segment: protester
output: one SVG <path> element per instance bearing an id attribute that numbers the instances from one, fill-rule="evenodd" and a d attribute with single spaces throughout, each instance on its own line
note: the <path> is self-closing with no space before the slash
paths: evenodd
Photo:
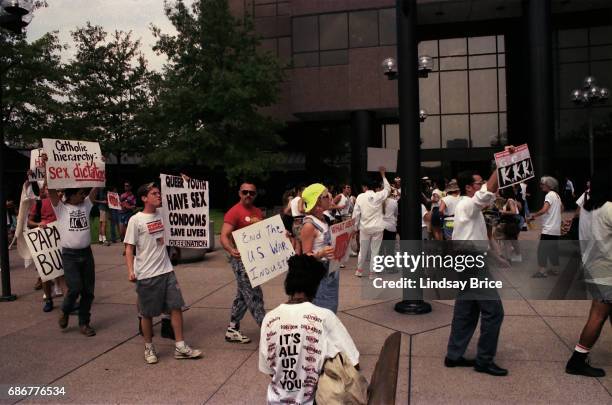
<path id="1" fill-rule="evenodd" d="M 284 284 L 285 292 L 289 298 L 287 302 L 270 311 L 264 318 L 260 334 L 259 353 L 259 370 L 272 378 L 267 390 L 267 404 L 313 404 L 319 380 L 326 360 L 333 358 L 340 353 L 344 353 L 354 367 L 359 368 L 359 354 L 351 337 L 342 323 L 332 311 L 313 305 L 312 301 L 318 291 L 319 283 L 325 276 L 326 270 L 322 263 L 309 255 L 295 255 L 288 260 L 288 270 Z"/>
<path id="2" fill-rule="evenodd" d="M 439 209 L 439 213 L 443 220 L 443 235 L 445 240 L 451 240 L 452 236 L 454 221 L 454 215 L 456 206 L 460 198 L 460 190 L 456 180 L 451 180 L 446 187 L 446 196 L 442 198 Z"/>
<path id="3" fill-rule="evenodd" d="M 382 209 L 383 213 L 384 230 L 383 233 L 383 248 L 381 252 L 382 255 L 395 255 L 395 247 L 397 235 L 398 205 L 398 201 L 391 196 L 389 196 L 383 203 Z"/>
<path id="4" fill-rule="evenodd" d="M 443 198 L 442 193 L 436 186 L 432 192 L 431 199 L 431 219 L 430 224 L 431 228 L 431 232 L 434 240 L 443 240 L 442 225 L 442 219 L 439 212 L 440 204 Z"/>
<path id="5" fill-rule="evenodd" d="M 342 221 L 349 219 L 351 215 L 353 207 L 353 202 L 351 198 L 351 194 L 352 190 L 350 184 L 344 184 L 342 188 L 342 192 L 335 197 L 333 201 L 337 208 L 340 217 Z"/>
<path id="6" fill-rule="evenodd" d="M 99 232 L 98 239 L 100 244 L 105 244 L 108 246 L 111 244 L 107 242 L 106 233 L 106 224 L 109 218 L 109 212 L 107 197 L 107 192 L 104 188 L 100 188 L 96 197 L 95 204 L 96 202 L 99 212 Z"/>
<path id="7" fill-rule="evenodd" d="M 110 221 L 110 235 L 112 243 L 116 243 L 118 240 L 120 234 L 121 210 L 113 209 L 109 207 Z M 110 192 L 117 193 L 117 187 L 112 187 L 107 190 Z M 108 191 L 107 196 L 108 198 Z"/>
<path id="8" fill-rule="evenodd" d="M 321 261 L 326 269 L 329 270 L 329 260 L 333 255 L 334 250 L 331 246 L 331 235 L 329 226 L 324 217 L 324 213 L 328 208 L 330 204 L 330 196 L 324 185 L 316 183 L 305 188 L 302 193 L 302 197 L 304 201 L 305 212 L 308 214 L 304 219 L 304 224 L 302 228 L 302 253 L 314 256 L 317 260 Z M 335 313 L 337 312 L 339 296 L 339 272 L 328 272 L 321 281 L 313 302 L 318 306 L 329 309 Z"/>
<path id="9" fill-rule="evenodd" d="M 130 182 L 126 181 L 124 184 L 124 192 L 120 196 L 120 204 L 122 208 L 120 212 L 120 237 L 122 241 L 125 237 L 126 230 L 129 220 L 134 213 L 136 206 L 136 198 L 132 192 L 132 186 Z"/>
<path id="10" fill-rule="evenodd" d="M 140 186 L 137 192 L 139 198 L 144 204 L 144 209 L 130 218 L 127 228 L 124 242 L 126 247 L 126 260 L 129 281 L 136 282 L 136 290 L 138 297 L 138 306 L 141 317 L 141 327 L 145 343 L 144 358 L 148 364 L 158 363 L 157 353 L 152 341 L 153 327 L 151 319 L 169 310 L 173 330 L 176 340 L 174 358 L 179 359 L 199 358 L 202 354 L 200 350 L 190 348 L 184 341 L 182 307 L 185 305 L 180 288 L 167 252 L 164 240 L 164 227 L 161 214 L 161 195 L 159 187 L 152 183 Z"/>
<path id="11" fill-rule="evenodd" d="M 497 366 L 494 362 L 501 326 L 504 315 L 503 305 L 496 290 L 492 289 L 485 291 L 478 291 L 460 290 L 455 303 L 447 354 L 445 360 L 445 367 L 474 367 L 475 371 L 489 374 L 495 376 L 504 376 L 508 374 L 507 370 Z M 455 214 L 453 236 L 453 246 L 458 252 L 465 251 L 471 254 L 480 254 L 488 249 L 488 240 L 485 220 L 481 210 L 494 200 L 498 185 L 497 173 L 495 169 L 489 179 L 485 184 L 481 176 L 472 171 L 461 172 L 457 177 L 458 183 L 462 196 L 455 209 Z M 468 360 L 463 357 L 480 318 L 481 325 L 476 360 Z M 508 146 L 506 150 L 513 154 L 515 148 Z M 486 267 L 480 271 L 484 274 Z"/>
<path id="12" fill-rule="evenodd" d="M 532 220 L 540 216 L 543 216 L 542 230 L 537 254 L 539 270 L 531 277 L 538 278 L 544 278 L 548 275 L 559 275 L 559 250 L 558 241 L 561 234 L 561 228 L 563 205 L 557 191 L 558 187 L 558 183 L 555 178 L 548 176 L 543 176 L 540 181 L 540 187 L 543 192 L 546 193 L 543 207 L 538 211 L 532 214 L 530 218 Z M 553 267 L 547 271 L 546 268 L 549 261 Z"/>
<path id="13" fill-rule="evenodd" d="M 395 177 L 394 182 L 392 186 L 391 196 L 398 201 L 401 197 L 401 178 L 399 177 Z"/>
<path id="14" fill-rule="evenodd" d="M 575 219 L 578 220 L 578 238 L 580 242 L 581 250 L 584 262 L 590 246 L 589 242 L 591 238 L 592 215 L 590 210 L 585 209 L 585 205 L 590 199 L 591 192 L 590 187 L 590 181 L 586 182 L 587 187 L 584 193 L 580 196 L 576 202 L 577 208 L 576 207 Z"/>
<path id="15" fill-rule="evenodd" d="M 563 201 L 562 199 L 563 204 L 566 209 L 572 209 L 574 202 L 576 198 L 574 184 L 567 175 L 565 178 L 563 190 Z"/>
<path id="16" fill-rule="evenodd" d="M 522 214 L 524 218 L 524 222 L 522 223 L 521 230 L 526 232 L 528 229 L 528 219 L 530 216 L 529 206 L 528 202 L 528 198 L 530 195 L 528 192 L 528 185 L 524 182 L 519 183 L 522 208 Z"/>
<path id="17" fill-rule="evenodd" d="M 358 259 L 358 265 L 355 274 L 358 277 L 362 277 L 369 256 L 371 265 L 374 257 L 378 254 L 383 236 L 384 226 L 382 211 L 382 205 L 389 195 L 391 191 L 391 187 L 385 176 L 385 168 L 381 167 L 379 171 L 382 178 L 383 186 L 381 189 L 379 181 L 372 182 L 365 192 L 358 196 L 355 205 L 352 218 L 355 219 L 356 227 L 359 231 L 360 249 Z M 373 279 L 374 275 L 370 268 L 369 276 Z M 380 191 L 373 191 L 377 189 Z"/>
<path id="18" fill-rule="evenodd" d="M 263 215 L 260 209 L 254 206 L 254 201 L 257 195 L 257 190 L 255 184 L 248 182 L 243 182 L 240 187 L 238 195 L 240 199 L 225 215 L 220 238 L 220 242 L 230 257 L 230 263 L 237 282 L 237 293 L 232 305 L 230 322 L 226 331 L 225 338 L 227 342 L 249 343 L 250 339 L 240 331 L 240 322 L 248 309 L 260 327 L 265 314 L 262 287 L 252 287 L 239 253 L 232 236 L 232 232 L 253 224 L 263 219 Z"/>
<path id="19" fill-rule="evenodd" d="M 296 254 L 300 254 L 301 250 L 301 234 L 302 224 L 304 217 L 304 206 L 302 198 L 302 193 L 305 186 L 299 186 L 296 195 L 290 202 L 291 215 L 293 219 L 292 233 L 296 241 Z"/>
<path id="20" fill-rule="evenodd" d="M 500 191 L 500 193 L 504 201 L 500 211 L 500 222 L 499 226 L 503 236 L 502 241 L 501 250 L 503 257 L 512 262 L 522 262 L 522 257 L 518 237 L 520 230 L 521 219 L 519 205 L 515 198 L 514 190 L 511 186 Z"/>
<path id="21" fill-rule="evenodd" d="M 580 222 L 588 217 L 589 226 L 581 236 L 581 243 L 585 273 L 585 280 L 593 290 L 593 295 L 597 298 L 592 300 L 589 317 L 582 331 L 571 357 L 566 365 L 566 373 L 594 377 L 604 377 L 606 373 L 603 369 L 593 367 L 586 361 L 590 351 L 598 339 L 606 320 L 612 317 L 612 298 L 611 287 L 604 281 L 609 278 L 612 267 L 612 198 L 611 179 L 608 173 L 595 172 L 588 197 L 582 206 L 580 217 Z"/>
<path id="22" fill-rule="evenodd" d="M 91 308 L 94 299 L 95 277 L 95 264 L 91 248 L 90 221 L 90 214 L 98 188 L 92 188 L 89 192 L 83 188 L 64 190 L 65 202 L 62 202 L 56 190 L 48 189 L 50 199 L 57 219 L 57 225 L 60 235 L 60 245 L 62 249 L 62 258 L 65 281 L 68 289 L 63 302 L 58 323 L 63 330 L 68 326 L 69 314 L 73 311 L 77 299 L 80 295 L 80 301 L 78 313 L 80 332 L 86 336 L 90 337 L 96 334 L 95 330 L 90 326 Z"/>

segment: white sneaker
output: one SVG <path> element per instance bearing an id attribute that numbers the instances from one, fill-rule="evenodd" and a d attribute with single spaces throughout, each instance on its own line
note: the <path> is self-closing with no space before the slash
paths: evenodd
<path id="1" fill-rule="evenodd" d="M 233 328 L 228 327 L 225 336 L 225 340 L 229 342 L 241 343 L 243 344 L 250 343 L 251 341 L 248 337 L 243 334 L 240 331 Z"/>
<path id="2" fill-rule="evenodd" d="M 149 364 L 154 364 L 158 362 L 158 359 L 156 351 L 154 346 L 152 344 L 150 348 L 149 348 L 145 346 L 144 357 L 145 361 Z"/>
<path id="3" fill-rule="evenodd" d="M 184 346 L 179 348 L 180 347 L 175 346 L 175 359 L 192 359 L 200 357 L 203 353 L 199 350 L 190 348 L 189 346 L 185 344 Z"/>
<path id="4" fill-rule="evenodd" d="M 363 271 L 358 269 L 357 271 L 356 269 L 355 276 L 359 277 L 363 277 Z"/>

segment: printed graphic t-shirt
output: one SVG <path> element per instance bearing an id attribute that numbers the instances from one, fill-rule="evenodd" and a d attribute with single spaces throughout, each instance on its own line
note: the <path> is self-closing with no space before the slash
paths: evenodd
<path id="1" fill-rule="evenodd" d="M 268 387 L 267 396 L 267 404 L 313 404 L 319 377 L 326 359 L 335 357 L 339 352 L 345 352 L 353 365 L 359 364 L 359 354 L 352 339 L 338 317 L 330 310 L 316 306 L 309 302 L 297 304 L 282 304 L 266 314 L 261 327 L 259 354 L 259 368 L 261 372 L 272 376 L 272 380 Z"/>
<path id="2" fill-rule="evenodd" d="M 41 224 L 47 224 L 52 222 L 57 219 L 51 202 L 50 198 L 45 198 L 41 200 L 40 219 Z M 36 217 L 36 210 L 37 202 L 35 202 L 30 210 L 30 219 Z"/>
<path id="3" fill-rule="evenodd" d="M 62 248 L 77 249 L 83 249 L 89 247 L 91 242 L 89 217 L 93 204 L 87 196 L 84 201 L 78 205 L 74 205 L 66 203 L 60 201 L 57 206 L 53 207 L 57 220 L 57 225 L 60 235 L 60 245 Z"/>
<path id="4" fill-rule="evenodd" d="M 140 212 L 131 217 L 128 223 L 124 243 L 136 246 L 136 254 L 134 262 L 134 270 L 137 280 L 141 280 L 150 278 L 173 271 L 173 269 L 164 242 L 164 227 L 161 214 L 161 210 L 157 209 L 155 213 L 151 214 L 147 214 Z"/>
<path id="5" fill-rule="evenodd" d="M 235 204 L 231 209 L 227 211 L 224 217 L 224 222 L 229 224 L 233 226 L 235 230 L 241 229 L 254 223 L 253 220 L 255 218 L 259 219 L 263 219 L 263 215 L 260 209 L 253 206 L 249 208 L 244 207 L 240 202 Z"/>

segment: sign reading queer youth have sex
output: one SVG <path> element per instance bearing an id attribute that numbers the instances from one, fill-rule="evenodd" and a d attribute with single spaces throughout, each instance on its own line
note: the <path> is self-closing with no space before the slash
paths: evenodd
<path id="1" fill-rule="evenodd" d="M 494 154 L 497 167 L 497 177 L 498 175 L 499 188 L 503 188 L 508 187 L 535 177 L 533 166 L 529 151 L 527 144 L 523 144 L 515 148 L 515 152 L 511 154 L 505 151 Z"/>
<path id="2" fill-rule="evenodd" d="M 264 283 L 288 270 L 287 260 L 296 253 L 294 250 L 289 239 L 287 238 L 285 228 L 279 214 L 270 218 L 255 223 L 251 225 L 232 232 L 233 237 L 238 250 L 240 253 L 242 262 L 246 271 L 252 286 L 255 287 Z"/>
<path id="3" fill-rule="evenodd" d="M 98 142 L 92 142 L 53 139 L 42 139 L 44 152 L 47 156 L 46 168 L 48 188 L 53 189 L 97 187 L 104 187 L 105 183 L 105 164 Z"/>
<path id="4" fill-rule="evenodd" d="M 25 240 L 40 277 L 43 282 L 52 280 L 64 274 L 61 253 L 61 249 L 59 245 L 60 237 L 59 231 L 56 226 L 56 222 L 52 222 L 43 228 L 39 227 L 31 229 L 25 232 Z"/>
<path id="5" fill-rule="evenodd" d="M 164 223 L 164 238 L 168 246 L 191 248 L 209 248 L 208 224 L 209 218 L 209 193 L 207 181 L 170 175 L 160 174 L 162 198 L 162 207 Z"/>

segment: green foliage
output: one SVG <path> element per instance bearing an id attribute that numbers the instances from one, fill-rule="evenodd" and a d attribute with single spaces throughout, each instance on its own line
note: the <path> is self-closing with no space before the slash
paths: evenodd
<path id="1" fill-rule="evenodd" d="M 278 132 L 279 123 L 259 112 L 260 108 L 276 103 L 283 71 L 275 56 L 257 51 L 259 40 L 253 33 L 253 24 L 249 16 L 240 21 L 231 15 L 226 0 L 199 0 L 190 7 L 181 0 L 166 4 L 166 14 L 177 31 L 176 35 L 162 33 L 159 28 L 153 27 L 153 32 L 158 40 L 154 50 L 168 57 L 168 63 L 164 66 L 163 79 L 156 90 L 155 120 L 150 159 L 165 165 L 199 164 L 211 169 L 222 167 L 231 183 L 243 176 L 264 177 L 278 159 L 276 151 L 281 142 Z"/>

